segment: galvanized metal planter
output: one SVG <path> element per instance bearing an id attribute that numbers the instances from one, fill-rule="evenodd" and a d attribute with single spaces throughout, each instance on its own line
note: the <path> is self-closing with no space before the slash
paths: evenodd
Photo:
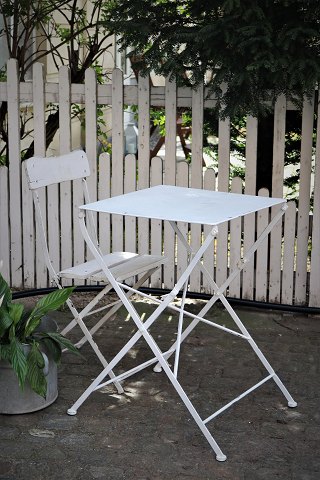
<path id="1" fill-rule="evenodd" d="M 43 355 L 45 362 L 44 372 L 46 376 L 47 384 L 47 389 L 46 398 L 44 398 L 34 392 L 27 383 L 23 391 L 19 387 L 17 376 L 7 361 L 0 360 L 0 414 L 17 414 L 30 413 L 44 408 L 52 404 L 56 399 L 58 395 L 57 374 L 57 366 L 51 357 L 49 353 L 44 351 Z M 54 320 L 49 317 L 44 317 L 39 328 L 42 331 L 57 331 L 57 326 Z M 26 353 L 31 346 L 25 344 L 24 349 Z"/>

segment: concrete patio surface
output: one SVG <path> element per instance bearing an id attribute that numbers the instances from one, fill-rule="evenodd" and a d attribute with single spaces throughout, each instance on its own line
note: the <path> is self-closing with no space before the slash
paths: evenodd
<path id="1" fill-rule="evenodd" d="M 320 318 L 316 316 L 270 310 L 237 307 L 236 310 L 268 359 L 298 404 L 297 408 L 288 408 L 285 399 L 273 381 L 268 382 L 208 424 L 209 429 L 227 457 L 224 463 L 218 463 L 212 450 L 171 385 L 164 373 L 155 373 L 149 368 L 126 380 L 124 384 L 125 394 L 119 396 L 113 387 L 106 387 L 95 393 L 80 407 L 76 416 L 67 416 L 66 411 L 101 370 L 100 364 L 88 345 L 83 346 L 83 358 L 65 353 L 59 371 L 59 395 L 54 404 L 39 412 L 21 415 L 0 415 L 0 479 L 11 480 L 88 480 L 95 479 L 120 480 L 320 480 L 320 377 L 319 373 L 320 345 Z M 206 417 L 264 377 L 265 370 L 250 348 L 247 342 L 201 323 L 184 343 L 181 350 L 182 362 L 179 371 L 179 380 L 202 417 Z M 125 309 L 121 309 L 96 335 L 97 342 L 109 360 L 136 330 L 132 320 L 128 319 Z M 164 350 L 175 340 L 177 315 L 166 311 L 150 332 Z M 149 348 L 141 339 L 114 371 L 120 372 L 152 357 Z M 233 323 L 221 307 L 216 306 L 208 317 L 230 327 Z M 134 305 L 141 314 L 148 316 L 154 307 L 143 301 L 136 300 Z M 199 310 L 202 302 L 188 300 L 188 308 L 195 313 Z M 55 316 L 61 326 L 65 321 L 66 312 L 58 312 Z M 86 303 L 90 295 L 84 294 L 77 297 L 79 303 Z"/>

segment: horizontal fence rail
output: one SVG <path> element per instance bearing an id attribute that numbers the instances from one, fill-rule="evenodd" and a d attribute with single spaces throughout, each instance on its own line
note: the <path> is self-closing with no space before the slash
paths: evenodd
<path id="1" fill-rule="evenodd" d="M 72 103 L 85 106 L 83 144 L 89 158 L 92 174 L 89 181 L 91 200 L 104 198 L 159 184 L 167 184 L 256 195 L 258 119 L 249 116 L 246 121 L 246 164 L 244 181 L 237 177 L 230 180 L 231 145 L 230 144 L 230 119 L 218 120 L 218 165 L 216 171 L 203 165 L 203 110 L 216 104 L 205 89 L 177 88 L 174 82 L 166 81 L 165 87 L 152 87 L 148 78 L 139 77 L 137 85 L 124 85 L 122 72 L 116 69 L 113 73 L 112 84 L 97 85 L 95 72 L 88 69 L 84 85 L 70 84 L 68 67 L 61 67 L 58 83 L 46 83 L 41 63 L 34 66 L 32 82 L 19 83 L 16 62 L 12 60 L 8 62 L 7 81 L 0 83 L 0 102 L 8 102 L 9 147 L 10 165 L 0 167 L 0 216 L 1 228 L 0 257 L 3 261 L 2 273 L 14 288 L 39 288 L 49 286 L 37 231 L 34 225 L 32 201 L 22 166 L 19 117 L 22 108 L 27 108 L 34 113 L 30 121 L 34 130 L 35 154 L 45 156 L 45 110 L 48 103 L 55 103 L 59 108 L 59 138 L 55 141 L 61 154 L 81 145 L 75 145 L 71 115 Z M 227 294 L 231 297 L 285 304 L 320 306 L 320 140 L 319 121 L 315 148 L 313 142 L 314 106 L 308 99 L 303 106 L 299 204 L 290 201 L 282 222 L 257 250 L 254 260 L 246 265 L 240 276 L 229 285 Z M 157 288 L 170 288 L 186 266 L 187 256 L 178 239 L 165 222 L 100 214 L 98 218 L 98 231 L 103 251 L 126 250 L 166 255 L 168 263 L 153 275 L 148 285 Z M 80 184 L 76 181 L 67 183 L 60 187 L 50 186 L 40 200 L 46 207 L 46 221 L 51 257 L 57 270 L 86 259 L 86 249 L 79 232 L 77 209 L 82 202 Z M 249 215 L 222 225 L 216 240 L 204 256 L 203 263 L 218 284 L 222 284 L 243 255 L 276 212 L 272 210 Z M 283 197 L 286 111 L 294 107 L 280 96 L 275 106 L 272 195 Z M 191 162 L 177 161 L 177 113 L 180 107 L 192 108 L 192 125 Z M 150 159 L 150 107 L 165 107 L 165 153 Z M 110 107 L 112 111 L 112 155 L 99 154 L 97 138 L 97 105 Z M 124 109 L 128 105 L 138 105 L 138 154 L 124 155 Z M 180 229 L 188 236 L 192 248 L 197 249 L 207 232 L 207 226 L 181 224 Z M 189 291 L 210 293 L 210 285 L 199 269 L 190 276 Z M 313 183 L 314 197 L 313 215 L 310 215 L 311 178 Z M 267 196 L 269 192 L 262 188 L 257 194 Z"/>

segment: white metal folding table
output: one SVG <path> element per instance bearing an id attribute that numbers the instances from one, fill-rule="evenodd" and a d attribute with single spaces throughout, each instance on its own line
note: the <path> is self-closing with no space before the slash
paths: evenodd
<path id="1" fill-rule="evenodd" d="M 257 249 L 286 211 L 286 201 L 282 199 L 270 198 L 170 186 L 158 186 L 99 201 L 82 206 L 79 214 L 81 231 L 90 249 L 136 325 L 138 330 L 91 384 L 68 411 L 69 415 L 75 415 L 78 409 L 91 393 L 108 384 L 121 381 L 149 366 L 155 364 L 154 371 L 164 371 L 215 453 L 217 460 L 224 461 L 226 457 L 207 428 L 207 423 L 245 396 L 272 378 L 287 400 L 289 407 L 296 407 L 296 403 L 255 342 L 224 295 L 225 291 L 233 279 L 238 275 Z M 85 216 L 86 211 L 102 212 L 168 221 L 190 256 L 188 265 L 169 294 L 159 299 L 153 299 L 158 305 L 150 317 L 143 321 L 128 297 L 135 290 L 114 278 L 105 264 L 99 251 L 91 239 L 86 227 Z M 177 378 L 179 362 L 180 345 L 200 321 L 247 341 L 268 372 L 266 377 L 205 419 L 202 419 L 183 389 Z M 276 206 L 280 208 L 273 217 L 266 228 L 243 257 L 224 283 L 218 286 L 210 273 L 201 262 L 202 256 L 218 233 L 218 225 L 236 218 L 267 208 Z M 197 265 L 212 285 L 214 293 L 211 298 L 197 315 L 187 312 L 184 308 L 189 276 Z M 154 339 L 148 330 L 166 308 L 170 308 L 179 312 L 179 318 L 177 330 L 177 340 L 166 352 L 162 352 Z M 142 336 L 145 340 L 155 356 L 139 366 L 106 381 L 106 377 Z M 198 250 L 194 252 L 179 228 L 177 222 L 183 222 L 210 225 L 211 229 Z M 218 299 L 223 303 L 239 330 L 233 330 L 205 318 L 206 314 Z M 183 290 L 180 306 L 172 305 L 173 301 L 181 290 Z M 191 323 L 183 330 L 183 317 L 192 317 Z M 173 353 L 175 357 L 173 369 L 169 366 L 168 359 Z M 149 296 L 138 291 L 137 294 L 144 296 Z"/>

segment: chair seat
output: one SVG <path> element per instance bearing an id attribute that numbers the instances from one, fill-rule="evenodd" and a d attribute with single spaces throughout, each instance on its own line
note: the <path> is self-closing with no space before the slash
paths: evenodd
<path id="1" fill-rule="evenodd" d="M 129 252 L 115 252 L 103 256 L 104 261 L 115 278 L 120 281 L 132 276 L 137 275 L 153 268 L 158 267 L 166 261 L 165 257 L 158 255 L 141 255 Z M 105 275 L 100 266 L 96 260 L 91 260 L 84 263 L 63 270 L 59 272 L 59 278 L 88 279 L 95 281 L 106 281 Z"/>

